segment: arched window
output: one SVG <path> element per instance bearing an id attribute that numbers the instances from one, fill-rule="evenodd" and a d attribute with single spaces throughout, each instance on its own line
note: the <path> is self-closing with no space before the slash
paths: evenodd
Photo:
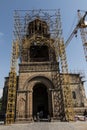
<path id="1" fill-rule="evenodd" d="M 76 95 L 75 91 L 72 91 L 72 95 L 73 99 L 76 99 Z"/>
<path id="2" fill-rule="evenodd" d="M 44 45 L 42 46 L 38 45 L 34 45 L 30 47 L 30 61 L 34 61 L 33 62 L 35 61 L 36 62 L 49 61 L 49 53 L 48 46 Z"/>

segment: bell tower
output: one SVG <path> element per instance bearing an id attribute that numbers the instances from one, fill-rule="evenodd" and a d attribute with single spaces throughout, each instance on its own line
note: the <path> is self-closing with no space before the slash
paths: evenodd
<path id="1" fill-rule="evenodd" d="M 51 39 L 50 38 L 49 28 L 46 22 L 41 20 L 39 19 L 41 18 L 36 18 L 36 19 L 32 21 L 28 24 L 27 33 L 25 37 L 22 42 L 22 63 L 27 62 L 25 63 L 32 62 L 49 62 L 56 61 L 55 56 L 55 51 L 53 47 L 52 46 L 54 45 L 52 45 L 54 41 L 55 40 Z"/>
<path id="2" fill-rule="evenodd" d="M 19 77 L 17 95 L 16 114 L 16 120 L 32 120 L 37 119 L 37 114 L 41 112 L 43 113 L 41 118 L 47 118 L 49 117 L 54 120 L 56 119 L 58 120 L 62 120 L 65 118 L 64 111 L 63 100 L 63 96 L 62 92 L 60 75 L 59 68 L 59 64 L 56 59 L 55 49 L 54 44 L 54 39 L 51 37 L 50 32 L 50 28 L 47 22 L 39 17 L 36 17 L 36 18 L 32 20 L 28 23 L 27 28 L 26 34 L 23 38 L 22 41 L 22 45 L 21 62 L 19 65 Z M 21 109 L 20 107 L 21 105 Z"/>

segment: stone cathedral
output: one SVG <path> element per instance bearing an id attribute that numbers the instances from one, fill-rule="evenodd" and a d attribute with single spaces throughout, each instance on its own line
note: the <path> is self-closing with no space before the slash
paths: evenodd
<path id="1" fill-rule="evenodd" d="M 64 109 L 63 104 L 64 106 L 63 99 L 63 93 L 62 91 L 63 85 L 61 81 L 62 73 L 60 73 L 59 64 L 56 59 L 55 48 L 54 50 L 53 45 L 54 39 L 50 38 L 50 34 L 48 31 L 49 27 L 48 27 L 47 23 L 39 18 L 36 18 L 28 24 L 27 33 L 27 35 L 23 38 L 22 43 L 22 55 L 21 62 L 19 65 L 19 74 L 17 77 L 17 85 L 16 96 L 15 117 L 15 121 L 32 121 L 37 119 L 38 113 L 42 112 L 41 118 L 44 119 L 48 119 L 49 116 L 51 120 L 62 120 L 63 117 L 64 119 Z M 73 106 L 76 113 L 82 114 L 86 107 L 86 100 L 84 86 L 82 78 L 79 74 L 71 73 L 69 74 L 70 80 L 70 86 L 73 102 Z M 7 112 L 6 111 L 7 96 L 8 88 L 8 81 L 9 77 L 6 77 L 4 86 L 3 91 L 3 113 Z M 58 93 L 58 98 L 56 98 L 54 93 Z M 57 91 L 56 87 L 57 88 L 59 89 Z"/>

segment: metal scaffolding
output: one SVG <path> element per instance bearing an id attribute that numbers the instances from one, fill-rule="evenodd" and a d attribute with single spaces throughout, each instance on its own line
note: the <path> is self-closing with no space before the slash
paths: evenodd
<path id="1" fill-rule="evenodd" d="M 13 34 L 14 32 L 13 43 L 12 55 L 11 62 L 11 71 L 9 75 L 8 95 L 7 109 L 6 116 L 6 123 L 12 123 L 14 122 L 15 114 L 15 107 L 16 89 L 16 72 L 17 60 L 19 57 L 21 63 L 22 61 L 22 55 L 24 55 L 22 49 L 24 45 L 23 44 L 23 40 L 26 40 L 27 43 L 26 35 L 27 36 L 29 36 L 28 27 L 29 23 L 36 19 L 39 19 L 46 22 L 48 27 L 48 33 L 50 34 L 50 38 L 48 40 L 45 36 L 44 38 L 44 33 L 41 33 L 41 37 L 40 35 L 37 39 L 35 32 L 35 30 L 32 36 L 30 37 L 28 42 L 37 41 L 38 45 L 40 41 L 44 41 L 48 43 L 50 42 L 51 47 L 54 49 L 55 49 L 56 55 L 56 61 L 61 63 L 61 70 L 63 74 L 62 78 L 63 88 L 63 98 L 65 115 L 65 119 L 69 121 L 70 120 L 74 120 L 74 114 L 72 102 L 70 86 L 69 85 L 69 76 L 66 77 L 66 73 L 68 76 L 68 69 L 66 57 L 65 50 L 65 48 L 62 34 L 61 21 L 60 10 L 15 10 L 14 15 L 14 29 Z M 56 76 L 56 87 L 60 85 L 59 81 L 60 77 L 60 73 L 59 75 L 57 71 Z M 56 98 L 58 97 L 57 93 L 55 96 L 54 94 L 55 106 L 56 108 Z M 35 25 L 34 24 L 32 28 L 35 29 Z M 61 96 L 61 92 L 60 91 L 59 96 Z M 66 82 L 67 80 L 68 82 Z"/>
<path id="2" fill-rule="evenodd" d="M 16 94 L 17 80 L 17 76 L 16 72 L 17 66 L 18 52 L 19 54 L 18 47 L 18 43 L 16 40 L 14 43 L 13 41 L 12 48 L 11 62 L 11 66 L 9 75 L 8 88 L 8 96 L 7 103 L 6 116 L 5 123 L 8 124 L 14 123 L 15 117 L 15 106 Z"/>

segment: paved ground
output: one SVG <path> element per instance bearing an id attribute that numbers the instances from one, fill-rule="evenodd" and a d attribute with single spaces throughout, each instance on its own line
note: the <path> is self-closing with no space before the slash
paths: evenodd
<path id="1" fill-rule="evenodd" d="M 0 130 L 87 130 L 87 121 L 83 122 L 79 121 L 75 122 L 68 122 L 70 123 L 66 122 L 50 122 L 52 123 L 44 122 L 31 123 L 27 124 L 18 124 L 6 125 L 8 126 L 4 125 L 0 125 Z"/>

